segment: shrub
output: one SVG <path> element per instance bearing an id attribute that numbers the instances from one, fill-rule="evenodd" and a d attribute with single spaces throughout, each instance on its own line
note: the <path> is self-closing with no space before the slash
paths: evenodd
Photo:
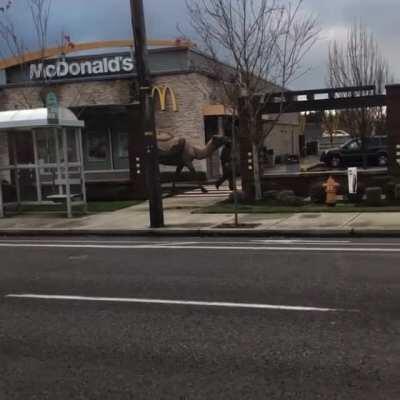
<path id="1" fill-rule="evenodd" d="M 324 204 L 326 200 L 326 194 L 324 186 L 323 188 L 323 183 L 322 181 L 316 183 L 311 186 L 309 195 L 310 193 L 311 202 L 317 204 Z"/>
<path id="2" fill-rule="evenodd" d="M 300 207 L 304 205 L 305 204 L 303 199 L 301 197 L 295 196 L 286 196 L 280 201 L 280 205 L 284 206 L 295 207 Z"/>
<path id="3" fill-rule="evenodd" d="M 394 199 L 396 200 L 400 200 L 400 184 L 396 184 L 394 188 Z"/>
<path id="4" fill-rule="evenodd" d="M 237 199 L 238 203 L 243 203 L 247 200 L 245 192 L 241 191 L 237 191 Z M 234 203 L 234 192 L 231 192 L 229 195 L 228 201 L 232 203 Z"/>
<path id="5" fill-rule="evenodd" d="M 284 199 L 288 197 L 295 197 L 295 194 L 293 190 L 282 190 L 277 194 L 276 198 L 278 201 L 282 201 Z"/>
<path id="6" fill-rule="evenodd" d="M 382 205 L 382 197 L 383 191 L 381 187 L 370 187 L 366 189 L 366 202 L 368 206 L 378 206 Z"/>
<path id="7" fill-rule="evenodd" d="M 395 193 L 396 183 L 392 181 L 388 181 L 384 186 L 384 193 L 386 197 L 387 200 L 392 201 L 396 199 Z"/>
<path id="8" fill-rule="evenodd" d="M 359 182 L 357 186 L 357 193 L 352 194 L 348 192 L 348 186 L 346 189 L 346 196 L 349 202 L 354 203 L 358 203 L 362 202 L 363 199 L 366 191 L 365 189 L 365 185 Z"/>
<path id="9" fill-rule="evenodd" d="M 279 192 L 280 191 L 274 190 L 268 190 L 263 193 L 263 199 L 266 200 L 276 200 L 278 196 Z"/>
<path id="10" fill-rule="evenodd" d="M 2 185 L 3 197 L 3 201 L 6 202 L 14 202 L 16 199 L 16 190 L 15 186 L 11 185 L 11 184 L 4 180 L 0 183 Z"/>

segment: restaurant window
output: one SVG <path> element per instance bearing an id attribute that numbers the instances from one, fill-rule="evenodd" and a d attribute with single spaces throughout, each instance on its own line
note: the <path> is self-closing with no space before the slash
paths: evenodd
<path id="1" fill-rule="evenodd" d="M 108 148 L 108 137 L 107 132 L 95 131 L 88 131 L 87 134 L 87 154 L 89 162 L 103 162 L 107 160 Z"/>
<path id="2" fill-rule="evenodd" d="M 129 140 L 128 133 L 126 132 L 119 132 L 118 135 L 118 157 L 121 158 L 128 158 L 129 154 Z"/>

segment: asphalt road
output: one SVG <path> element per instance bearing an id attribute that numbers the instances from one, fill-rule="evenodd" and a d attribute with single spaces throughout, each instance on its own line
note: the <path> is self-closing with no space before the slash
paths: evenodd
<path id="1" fill-rule="evenodd" d="M 400 399 L 400 242 L 395 240 L 316 240 L 194 239 L 117 239 L 75 238 L 70 240 L 53 238 L 41 239 L 0 239 L 0 400 L 117 399 L 211 399 Z"/>

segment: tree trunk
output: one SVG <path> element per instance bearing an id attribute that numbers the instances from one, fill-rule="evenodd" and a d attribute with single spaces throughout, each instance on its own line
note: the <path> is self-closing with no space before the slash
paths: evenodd
<path id="1" fill-rule="evenodd" d="M 366 136 L 367 124 L 365 112 L 365 109 L 362 109 L 361 116 L 361 130 L 360 134 L 361 138 L 362 161 L 362 163 L 363 169 L 367 169 L 368 165 L 367 149 Z"/>
<path id="2" fill-rule="evenodd" d="M 232 148 L 231 150 L 232 156 L 231 154 L 232 172 L 233 189 L 234 203 L 234 223 L 237 228 L 239 224 L 238 206 L 238 202 L 237 179 L 237 170 L 236 172 L 237 166 L 237 142 L 235 122 L 235 114 L 232 112 L 231 131 Z"/>
<path id="3" fill-rule="evenodd" d="M 260 173 L 260 168 L 259 157 L 258 146 L 254 143 L 252 143 L 253 161 L 254 180 L 255 190 L 255 200 L 257 201 L 262 200 L 261 178 Z"/>

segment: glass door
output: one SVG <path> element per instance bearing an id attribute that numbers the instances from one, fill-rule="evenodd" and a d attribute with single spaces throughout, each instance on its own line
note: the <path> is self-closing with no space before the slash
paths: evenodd
<path id="1" fill-rule="evenodd" d="M 127 131 L 123 130 L 113 130 L 111 133 L 112 138 L 113 154 L 113 166 L 115 170 L 129 170 L 129 136 Z"/>
<path id="2" fill-rule="evenodd" d="M 84 132 L 84 144 L 85 166 L 87 170 L 108 170 L 112 169 L 111 156 L 111 143 L 108 129 L 97 129 L 95 130 L 88 130 Z"/>

